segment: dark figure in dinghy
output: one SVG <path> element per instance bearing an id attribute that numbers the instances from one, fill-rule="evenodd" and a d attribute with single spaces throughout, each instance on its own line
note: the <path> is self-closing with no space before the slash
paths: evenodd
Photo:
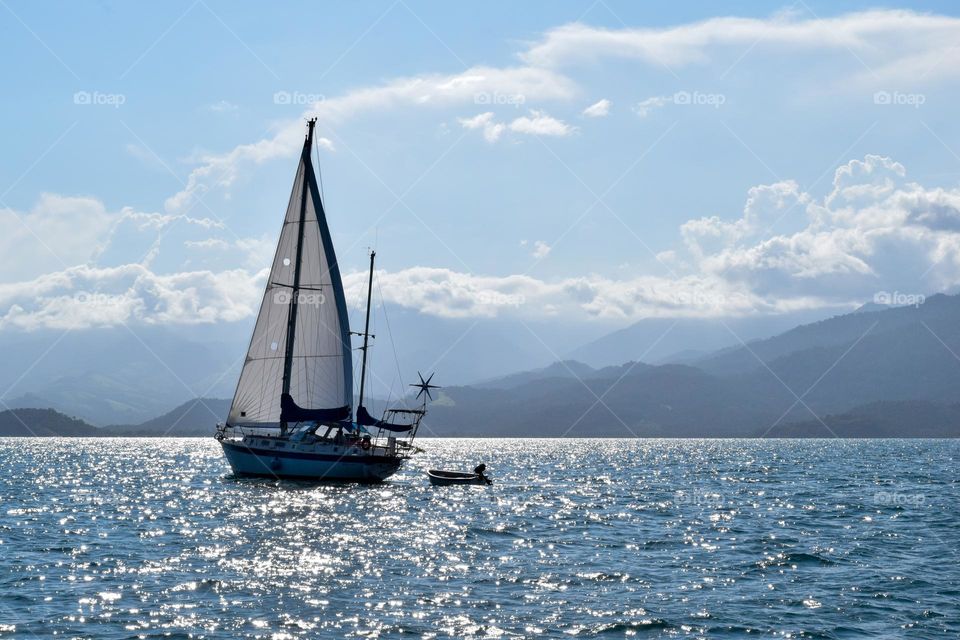
<path id="1" fill-rule="evenodd" d="M 485 474 L 486 466 L 483 462 L 474 468 L 474 473 L 478 475 L 486 484 L 492 484 L 492 482 Z"/>

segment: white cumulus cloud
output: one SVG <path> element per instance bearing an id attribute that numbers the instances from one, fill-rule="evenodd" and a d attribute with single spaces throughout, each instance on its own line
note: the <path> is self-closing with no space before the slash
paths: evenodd
<path id="1" fill-rule="evenodd" d="M 494 116 L 494 112 L 486 112 L 477 115 L 471 118 L 461 118 L 457 120 L 465 129 L 477 129 L 482 130 L 485 140 L 491 143 L 495 142 L 499 139 L 506 127 L 503 123 L 498 123 L 493 120 Z"/>
<path id="2" fill-rule="evenodd" d="M 492 143 L 498 141 L 505 131 L 509 131 L 513 133 L 529 135 L 562 137 L 574 134 L 576 128 L 539 110 L 531 110 L 529 115 L 516 118 L 508 123 L 496 122 L 494 112 L 485 112 L 469 118 L 459 118 L 458 122 L 466 129 L 482 131 L 486 141 Z"/>
<path id="3" fill-rule="evenodd" d="M 71 329 L 118 326 L 122 324 L 144 324 L 167 325 L 238 321 L 250 316 L 261 294 L 266 272 L 252 274 L 243 270 L 228 270 L 217 273 L 205 271 L 158 274 L 141 264 L 128 264 L 116 267 L 75 266 L 19 283 L 0 285 L 0 329 L 32 330 L 42 328 Z"/>
<path id="4" fill-rule="evenodd" d="M 602 99 L 597 102 L 589 106 L 583 110 L 582 115 L 593 118 L 597 118 L 606 117 L 609 113 L 611 105 L 611 101 L 608 99 Z"/>
<path id="5" fill-rule="evenodd" d="M 534 243 L 534 249 L 532 253 L 533 257 L 537 259 L 541 259 L 545 257 L 550 253 L 551 249 L 550 245 L 545 242 L 539 240 Z"/>
<path id="6" fill-rule="evenodd" d="M 739 219 L 702 218 L 689 221 L 681 229 L 685 244 L 697 261 L 700 271 L 770 298 L 809 294 L 841 300 L 869 299 L 874 291 L 886 289 L 924 293 L 955 289 L 960 283 L 960 189 L 928 189 L 906 179 L 905 167 L 889 158 L 870 154 L 862 160 L 852 160 L 836 170 L 832 192 L 820 199 L 801 191 L 795 182 L 789 181 L 751 188 L 744 211 Z M 793 231 L 777 231 L 786 227 Z"/>
<path id="7" fill-rule="evenodd" d="M 511 121 L 508 128 L 513 132 L 541 136 L 551 136 L 562 137 L 572 135 L 577 129 L 560 120 L 552 117 L 541 110 L 531 110 L 529 116 L 522 116 Z"/>
<path id="8" fill-rule="evenodd" d="M 671 98 L 666 96 L 656 96 L 648 98 L 635 105 L 633 109 L 636 114 L 642 118 L 646 117 L 655 110 L 661 108 L 671 101 Z"/>

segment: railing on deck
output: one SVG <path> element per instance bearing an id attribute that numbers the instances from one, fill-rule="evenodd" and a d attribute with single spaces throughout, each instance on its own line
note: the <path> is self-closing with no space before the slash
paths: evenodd
<path id="1" fill-rule="evenodd" d="M 412 442 L 413 438 L 398 438 L 385 434 L 379 429 L 376 435 L 370 434 L 370 445 L 368 449 L 362 449 L 363 438 L 348 434 L 343 441 L 335 443 L 347 450 L 354 447 L 372 455 L 404 455 L 414 450 Z M 274 429 L 255 428 L 230 425 L 218 422 L 215 436 L 218 441 L 228 438 L 248 438 L 278 439 L 278 432 Z M 334 439 L 320 437 L 314 434 L 317 440 L 305 441 L 292 440 L 288 437 L 283 438 L 284 443 L 289 443 L 294 446 L 301 444 L 308 445 L 317 442 L 327 442 L 334 443 Z M 393 438 L 393 446 L 389 443 Z"/>

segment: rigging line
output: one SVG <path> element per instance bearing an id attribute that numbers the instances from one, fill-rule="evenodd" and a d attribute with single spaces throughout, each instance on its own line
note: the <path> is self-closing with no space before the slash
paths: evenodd
<path id="1" fill-rule="evenodd" d="M 325 211 L 327 205 L 326 203 L 323 184 L 322 173 L 320 162 L 319 143 L 317 138 L 315 136 L 314 140 L 317 159 L 317 171 L 319 184 L 321 195 L 321 203 Z"/>
<path id="2" fill-rule="evenodd" d="M 378 292 L 380 295 L 381 304 L 383 311 L 388 334 L 394 355 L 397 374 L 401 384 L 401 389 L 406 388 L 400 368 L 399 359 L 397 353 L 395 342 L 392 335 L 392 331 L 387 312 L 386 303 L 382 291 L 381 283 L 379 277 L 377 277 Z"/>
<path id="3" fill-rule="evenodd" d="M 391 381 L 389 389 L 387 390 L 387 394 L 385 406 L 385 410 L 389 409 L 393 401 L 394 388 L 397 382 L 397 375 Z M 379 314 L 374 314 L 374 322 L 378 328 L 379 326 Z M 382 293 L 380 289 L 379 280 L 378 281 L 378 295 L 380 295 L 381 303 L 381 307 L 383 304 Z M 392 338 L 391 343 L 392 345 Z"/>
<path id="4" fill-rule="evenodd" d="M 392 403 L 393 392 L 396 382 L 396 378 L 390 382 L 391 384 L 386 397 L 385 404 L 385 412 L 389 411 L 390 404 Z"/>

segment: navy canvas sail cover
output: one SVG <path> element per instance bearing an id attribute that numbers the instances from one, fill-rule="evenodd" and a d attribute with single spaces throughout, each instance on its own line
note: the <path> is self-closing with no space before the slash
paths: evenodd
<path id="1" fill-rule="evenodd" d="M 410 431 L 413 427 L 412 423 L 407 425 L 391 423 L 376 419 L 371 416 L 364 406 L 360 406 L 357 411 L 356 419 L 358 424 L 365 426 L 370 426 L 393 432 L 405 432 Z"/>
<path id="2" fill-rule="evenodd" d="M 328 409 L 324 408 L 314 409 L 303 408 L 298 406 L 290 394 L 282 394 L 281 401 L 280 421 L 293 423 L 311 421 L 322 422 L 337 422 L 349 420 L 351 412 L 351 405 L 346 405 L 338 408 Z"/>

